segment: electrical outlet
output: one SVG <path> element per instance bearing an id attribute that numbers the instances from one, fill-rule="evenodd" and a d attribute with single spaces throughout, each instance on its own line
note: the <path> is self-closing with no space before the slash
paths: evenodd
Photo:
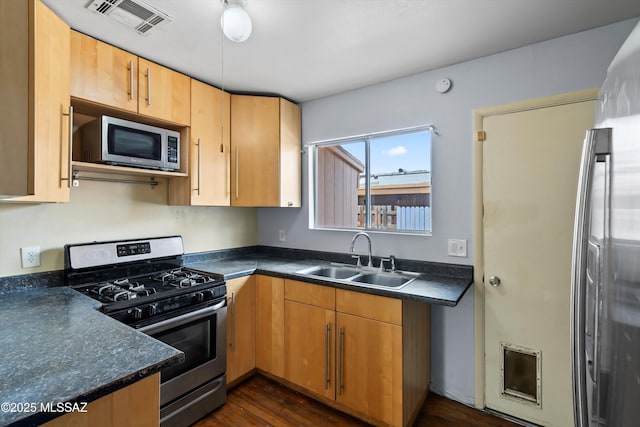
<path id="1" fill-rule="evenodd" d="M 463 239 L 448 239 L 448 255 L 456 257 L 467 257 L 467 241 Z"/>
<path id="2" fill-rule="evenodd" d="M 280 229 L 279 232 L 279 241 L 283 241 L 282 242 L 286 241 L 286 231 L 282 229 Z"/>
<path id="3" fill-rule="evenodd" d="M 37 267 L 41 265 L 40 256 L 40 246 L 35 246 L 33 247 L 27 247 L 21 248 L 21 252 L 22 268 L 28 268 Z"/>

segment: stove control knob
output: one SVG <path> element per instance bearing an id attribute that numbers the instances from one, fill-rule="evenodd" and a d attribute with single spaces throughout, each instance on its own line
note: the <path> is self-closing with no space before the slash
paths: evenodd
<path id="1" fill-rule="evenodd" d="M 196 292 L 195 294 L 194 292 L 194 297 L 197 302 L 199 302 L 199 303 L 204 301 L 204 294 L 201 292 Z"/>
<path id="2" fill-rule="evenodd" d="M 201 293 L 203 293 L 204 297 L 205 300 L 209 300 L 214 298 L 214 291 L 212 290 L 205 290 Z"/>
<path id="3" fill-rule="evenodd" d="M 141 319 L 143 313 L 141 308 L 136 307 L 132 309 L 132 317 L 135 319 Z"/>
<path id="4" fill-rule="evenodd" d="M 158 305 L 155 303 L 148 305 L 147 312 L 149 316 L 151 316 L 156 315 L 158 310 Z"/>

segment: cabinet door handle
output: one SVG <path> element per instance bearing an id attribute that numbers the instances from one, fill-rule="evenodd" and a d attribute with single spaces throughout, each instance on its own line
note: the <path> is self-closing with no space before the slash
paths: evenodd
<path id="1" fill-rule="evenodd" d="M 330 360 L 330 339 L 329 341 L 330 333 L 331 328 L 329 323 L 326 323 L 325 332 L 325 390 L 328 390 L 330 383 L 329 365 L 330 363 L 329 358 Z"/>
<path id="2" fill-rule="evenodd" d="M 235 167 L 236 165 L 235 172 L 235 180 L 236 184 L 235 188 L 236 198 L 237 200 L 239 197 L 239 170 L 238 172 L 239 166 L 239 148 L 240 147 L 236 146 L 236 150 Z"/>
<path id="3" fill-rule="evenodd" d="M 197 188 L 195 189 L 197 192 L 198 197 L 200 194 L 200 179 L 201 159 L 201 141 L 199 137 L 196 144 L 197 148 Z"/>
<path id="4" fill-rule="evenodd" d="M 150 106 L 151 104 L 151 82 L 150 69 L 148 66 L 147 71 L 147 76 L 146 74 L 147 80 L 147 105 Z"/>
<path id="5" fill-rule="evenodd" d="M 133 73 L 133 61 L 130 61 L 129 68 L 129 96 L 130 100 L 134 100 L 134 93 L 133 82 L 134 78 Z"/>
<path id="6" fill-rule="evenodd" d="M 344 328 L 340 328 L 339 332 L 338 351 L 338 391 L 339 395 L 343 395 L 344 384 L 344 380 L 343 376 L 344 370 L 343 352 L 344 346 Z"/>
<path id="7" fill-rule="evenodd" d="M 62 177 L 62 171 L 60 180 L 63 181 L 67 181 L 67 188 L 71 188 L 72 185 L 73 167 L 72 163 L 73 159 L 73 110 L 74 112 L 73 106 L 69 106 L 69 113 L 63 113 L 62 112 L 63 116 L 69 116 L 68 147 L 69 151 L 68 156 L 68 173 L 67 178 Z M 60 169 L 62 170 L 62 165 Z"/>
<path id="8" fill-rule="evenodd" d="M 235 353 L 235 294 L 233 291 L 231 294 L 231 351 Z"/>

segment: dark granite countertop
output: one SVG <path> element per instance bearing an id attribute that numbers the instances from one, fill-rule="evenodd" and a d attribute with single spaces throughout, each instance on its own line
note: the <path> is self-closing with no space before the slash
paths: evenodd
<path id="1" fill-rule="evenodd" d="M 309 267 L 320 265 L 331 265 L 332 261 L 325 259 L 294 259 L 262 254 L 254 254 L 225 258 L 217 258 L 206 260 L 198 259 L 185 263 L 187 267 L 224 275 L 226 280 L 253 274 L 259 274 L 304 281 L 321 285 L 353 290 L 361 292 L 403 299 L 410 299 L 439 305 L 456 306 L 473 281 L 473 268 L 469 266 L 411 261 L 413 269 L 405 271 L 414 271 L 422 273 L 416 280 L 399 289 L 374 287 L 364 284 L 352 284 L 339 281 L 295 273 Z M 373 265 L 379 265 L 377 260 Z"/>
<path id="2" fill-rule="evenodd" d="M 103 314 L 96 310 L 98 302 L 67 287 L 19 288 L 0 292 L 0 346 L 2 353 L 0 364 L 0 403 L 32 403 L 89 402 L 156 372 L 162 368 L 185 360 L 183 353 Z M 37 425 L 60 414 L 6 411 L 4 405 L 0 413 L 0 425 Z"/>

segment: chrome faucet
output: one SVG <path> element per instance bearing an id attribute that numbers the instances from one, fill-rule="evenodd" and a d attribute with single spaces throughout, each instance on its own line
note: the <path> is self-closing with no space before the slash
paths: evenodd
<path id="1" fill-rule="evenodd" d="M 350 248 L 350 252 L 354 252 L 354 247 L 356 239 L 360 236 L 365 236 L 368 241 L 368 267 L 373 267 L 372 260 L 372 245 L 370 237 L 367 233 L 363 232 L 359 232 L 353 237 Z M 358 256 L 358 260 L 359 262 L 359 258 Z"/>

